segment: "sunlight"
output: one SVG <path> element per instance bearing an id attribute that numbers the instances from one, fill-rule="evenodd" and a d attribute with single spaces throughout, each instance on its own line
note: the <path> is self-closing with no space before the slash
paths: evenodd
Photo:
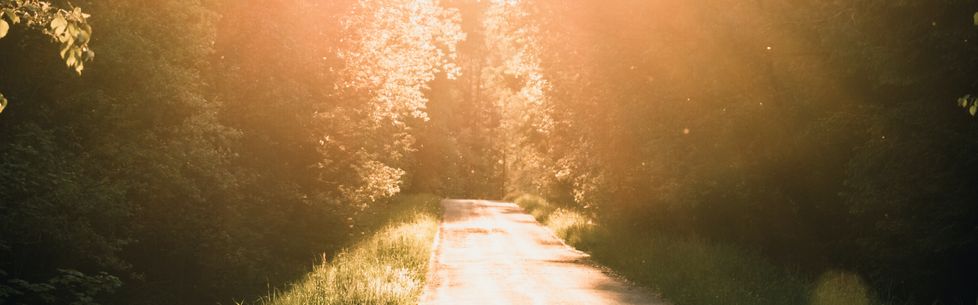
<path id="1" fill-rule="evenodd" d="M 513 6 L 519 4 L 519 1 L 521 0 L 490 0 L 495 4 L 503 4 Z"/>
<path id="2" fill-rule="evenodd" d="M 859 275 L 853 273 L 838 271 L 829 271 L 820 276 L 815 289 L 812 294 L 812 298 L 811 305 L 869 305 L 870 303 L 866 285 Z"/>

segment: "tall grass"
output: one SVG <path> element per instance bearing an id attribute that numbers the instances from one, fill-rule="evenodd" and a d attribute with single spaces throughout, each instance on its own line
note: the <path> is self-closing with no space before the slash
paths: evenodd
<path id="1" fill-rule="evenodd" d="M 307 276 L 284 291 L 274 291 L 256 303 L 262 305 L 308 305 L 331 304 L 416 304 L 424 286 L 431 246 L 438 226 L 438 203 L 440 199 L 432 195 L 409 195 L 397 200 L 388 216 L 391 222 L 375 233 L 341 252 L 336 257 L 315 267 Z"/>
<path id="2" fill-rule="evenodd" d="M 769 262 L 762 256 L 737 247 L 695 238 L 679 238 L 656 232 L 637 232 L 600 225 L 585 215 L 571 210 L 558 208 L 541 197 L 523 194 L 513 200 L 550 228 L 568 244 L 590 253 L 594 261 L 610 268 L 633 282 L 652 288 L 675 305 L 788 305 L 792 304 L 879 305 L 857 275 L 839 271 L 829 271 L 821 276 L 809 276 L 790 271 Z"/>

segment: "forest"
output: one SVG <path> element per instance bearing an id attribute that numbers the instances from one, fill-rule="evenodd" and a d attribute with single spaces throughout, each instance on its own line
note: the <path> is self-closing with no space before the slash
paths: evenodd
<path id="1" fill-rule="evenodd" d="M 595 259 L 651 287 L 626 269 L 643 269 L 620 257 L 643 251 L 620 246 L 653 242 L 657 238 L 700 241 L 745 253 L 807 282 L 840 271 L 863 284 L 882 304 L 974 304 L 978 297 L 978 3 L 970 0 L 613 0 L 154 0 L 0 0 L 0 304 L 232 304 L 251 301 L 300 278 L 308 269 L 381 227 L 405 194 L 434 194 L 442 198 L 535 199 L 588 219 L 586 226 L 623 239 L 612 247 L 592 246 Z M 689 301 L 663 287 L 663 295 L 677 304 L 772 304 L 761 287 L 741 287 L 749 301 Z"/>

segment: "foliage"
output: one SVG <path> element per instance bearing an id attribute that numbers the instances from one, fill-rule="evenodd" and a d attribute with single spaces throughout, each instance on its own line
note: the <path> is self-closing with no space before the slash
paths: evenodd
<path id="1" fill-rule="evenodd" d="M 115 304 L 210 304 L 262 294 L 268 285 L 292 281 L 302 274 L 309 261 L 358 239 L 390 201 L 410 180 L 413 136 L 407 126 L 379 126 L 366 111 L 374 107 L 360 102 L 373 98 L 366 90 L 341 87 L 353 70 L 364 75 L 386 71 L 358 69 L 347 44 L 341 38 L 374 33 L 357 33 L 341 24 L 351 12 L 356 1 L 218 1 L 172 0 L 143 3 L 122 0 L 77 2 L 93 15 L 91 27 L 99 29 L 98 39 L 88 40 L 87 16 L 79 10 L 49 11 L 53 14 L 65 14 L 67 23 L 44 28 L 78 47 L 99 49 L 99 64 L 85 66 L 86 77 L 78 79 L 44 68 L 62 64 L 44 56 L 46 45 L 37 32 L 14 32 L 0 43 L 3 93 L 11 99 L 32 100 L 31 107 L 9 108 L 1 120 L 0 159 L 0 263 L 2 287 L 14 289 L 8 282 L 43 283 L 68 269 L 115 278 L 125 284 L 113 293 L 100 289 L 92 302 Z M 429 44 L 412 37 L 419 54 L 444 54 L 436 69 L 447 66 L 459 33 L 448 33 L 454 21 L 434 3 L 419 11 L 407 7 L 388 18 L 430 13 Z M 431 62 L 420 61 L 399 77 L 420 89 L 435 71 Z M 416 29 L 411 21 L 381 19 L 370 21 Z M 61 283 L 49 294 L 70 295 L 75 284 Z M 0 303 L 40 297 L 31 291 L 18 299 L 0 297 Z M 364 4 L 358 10 L 384 7 Z M 253 31 L 240 30 L 246 22 Z M 79 31 L 86 35 L 63 35 Z M 373 54 L 377 58 L 396 54 Z"/>
<path id="2" fill-rule="evenodd" d="M 363 179 L 358 188 L 354 189 L 341 187 L 340 190 L 346 198 L 350 198 L 354 202 L 361 202 L 366 205 L 383 198 L 388 198 L 400 192 L 401 177 L 404 175 L 404 171 L 399 169 L 389 167 L 380 162 L 372 161 L 365 161 L 363 165 L 355 166 L 355 170 L 358 176 Z"/>
<path id="3" fill-rule="evenodd" d="M 433 81 L 437 73 L 445 73 L 449 79 L 456 77 L 460 70 L 453 62 L 456 57 L 456 45 L 465 38 L 458 25 L 459 17 L 456 11 L 442 7 L 438 1 L 411 1 L 403 0 L 389 1 L 361 0 L 343 25 L 351 35 L 346 39 L 352 45 L 339 55 L 348 62 L 349 76 L 342 86 L 370 92 L 371 117 L 378 122 L 389 120 L 396 124 L 403 124 L 405 117 L 426 118 L 424 110 L 427 99 L 424 95 L 428 82 Z"/>
<path id="4" fill-rule="evenodd" d="M 4 38 L 10 30 L 10 25 L 23 23 L 32 28 L 38 28 L 43 33 L 61 45 L 60 55 L 68 67 L 80 74 L 84 68 L 84 62 L 94 59 L 94 53 L 88 46 L 92 32 L 91 26 L 87 23 L 87 19 L 90 15 L 82 12 L 81 8 L 75 7 L 68 10 L 52 7 L 50 2 L 34 0 L 5 0 L 0 2 L 0 39 Z M 0 113 L 8 104 L 8 100 L 0 93 Z"/>
<path id="5" fill-rule="evenodd" d="M 978 100 L 970 95 L 966 95 L 959 98 L 957 103 L 961 107 L 966 109 L 970 115 L 974 117 L 978 112 Z"/>
<path id="6" fill-rule="evenodd" d="M 978 271 L 972 261 L 978 247 L 974 232 L 976 192 L 966 181 L 975 181 L 976 125 L 951 107 L 934 101 L 953 99 L 960 92 L 973 92 L 978 46 L 970 16 L 975 7 L 966 1 L 911 2 L 876 1 L 853 3 L 835 1 L 753 2 L 714 0 L 703 2 L 663 1 L 582 2 L 534 1 L 521 7 L 538 30 L 521 33 L 538 41 L 540 48 L 528 52 L 539 57 L 542 74 L 548 85 L 544 97 L 522 103 L 553 122 L 553 129 L 525 128 L 509 135 L 505 144 L 520 150 L 519 159 L 507 164 L 507 192 L 542 193 L 567 209 L 593 217 L 597 223 L 622 224 L 608 229 L 636 244 L 656 242 L 631 235 L 649 231 L 681 239 L 688 237 L 746 249 L 775 264 L 800 271 L 801 277 L 813 277 L 840 269 L 864 279 L 869 291 L 897 302 L 967 304 L 974 302 Z M 971 108 L 970 96 L 959 100 L 960 107 Z M 520 118 L 507 116 L 503 125 L 521 122 Z M 634 263 L 612 266 L 632 271 Z"/>
<path id="7" fill-rule="evenodd" d="M 7 284 L 0 286 L 0 299 L 20 303 L 53 304 L 89 305 L 96 305 L 95 299 L 99 294 L 111 293 L 121 286 L 121 281 L 116 277 L 103 272 L 96 275 L 87 275 L 76 270 L 58 269 L 59 274 L 43 283 L 32 283 L 19 279 L 8 280 Z M 0 274 L 4 274 L 1 269 Z"/>
<path id="8" fill-rule="evenodd" d="M 857 305 L 882 304 L 877 298 L 869 293 L 865 284 L 857 275 L 836 271 L 827 272 L 815 280 L 773 264 L 763 256 L 732 245 L 691 237 L 680 237 L 659 231 L 645 231 L 643 235 L 633 234 L 635 229 L 611 224 L 599 224 L 589 217 L 573 210 L 546 208 L 555 205 L 538 196 L 523 194 L 514 199 L 518 204 L 555 232 L 555 234 L 570 245 L 587 251 L 596 262 L 610 267 L 633 282 L 653 288 L 667 300 L 676 304 L 850 304 Z"/>
<path id="9" fill-rule="evenodd" d="M 117 278 L 124 283 L 112 296 L 100 289 L 96 302 L 125 304 L 209 304 L 261 294 L 268 285 L 295 281 L 312 258 L 358 240 L 399 192 L 430 192 L 463 197 L 493 197 L 520 192 L 542 194 L 552 202 L 537 212 L 574 240 L 586 244 L 592 231 L 618 232 L 602 252 L 612 261 L 617 247 L 650 252 L 671 244 L 710 264 L 737 263 L 725 270 L 738 277 L 693 278 L 722 291 L 744 278 L 753 293 L 787 269 L 813 283 L 824 276 L 824 287 L 866 284 L 866 294 L 917 303 L 969 303 L 976 299 L 978 241 L 975 237 L 978 125 L 946 101 L 974 91 L 978 49 L 973 22 L 974 3 L 967 1 L 677 1 L 568 1 L 246 0 L 82 1 L 65 10 L 34 0 L 0 0 L 1 106 L 9 99 L 31 101 L 29 107 L 9 107 L 0 120 L 0 278 L 0 289 L 14 289 L 11 283 L 42 284 L 68 270 Z M 822 301 L 859 300 L 861 289 L 819 294 Z M 683 265 L 682 258 L 659 252 L 655 263 Z M 75 285 L 62 283 L 49 293 L 68 296 Z M 787 283 L 790 300 L 804 299 L 794 283 Z M 650 268 L 626 268 L 640 276 L 660 276 Z M 61 45 L 62 59 L 52 57 L 50 39 Z M 86 77 L 78 79 L 58 68 L 65 64 Z M 972 111 L 975 99 L 965 96 L 958 105 Z M 639 263 L 624 259 L 610 265 L 623 269 Z M 756 279 L 743 266 L 762 266 Z M 89 63 L 93 49 L 99 52 L 98 64 Z M 686 296 L 680 286 L 662 289 Z"/>

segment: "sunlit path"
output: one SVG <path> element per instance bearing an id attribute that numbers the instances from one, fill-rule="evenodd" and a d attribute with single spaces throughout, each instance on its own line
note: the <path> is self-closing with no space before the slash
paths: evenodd
<path id="1" fill-rule="evenodd" d="M 522 210 L 514 204 L 477 200 L 446 200 L 442 202 L 445 211 L 428 283 L 420 304 L 665 304 L 648 293 L 609 276 L 598 269 L 581 262 L 587 255 L 566 245 Z"/>

